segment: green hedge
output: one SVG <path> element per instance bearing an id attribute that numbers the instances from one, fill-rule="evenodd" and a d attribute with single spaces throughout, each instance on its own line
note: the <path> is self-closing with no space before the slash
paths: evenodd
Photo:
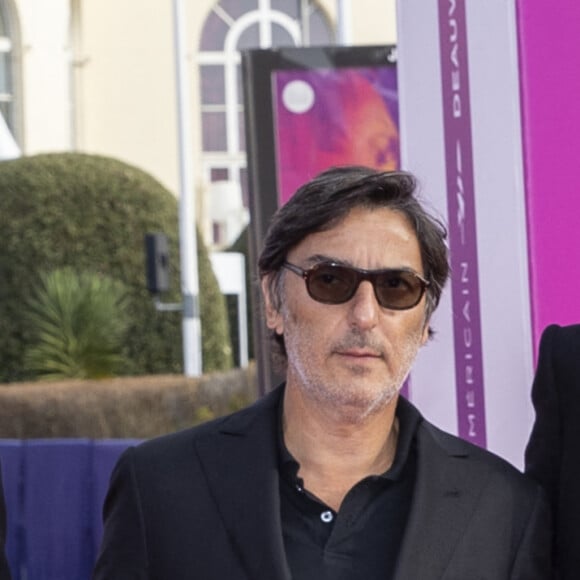
<path id="1" fill-rule="evenodd" d="M 0 257 L 0 318 L 2 325 L 0 336 L 0 382 L 28 380 L 22 364 L 24 350 L 33 338 L 23 312 L 24 301 L 37 285 L 41 273 L 68 266 L 79 272 L 95 272 L 105 274 L 125 284 L 130 290 L 129 314 L 131 322 L 124 349 L 125 364 L 119 373 L 126 375 L 180 373 L 182 369 L 181 313 L 156 312 L 145 286 L 144 257 L 144 233 L 162 231 L 168 236 L 172 266 L 172 292 L 162 299 L 169 302 L 179 301 L 178 207 L 175 197 L 158 182 L 145 172 L 114 159 L 82 154 L 47 154 L 0 162 L 0 230 L 2 238 Z M 225 302 L 211 268 L 207 251 L 198 236 L 198 251 L 204 372 L 231 368 L 232 357 Z"/>

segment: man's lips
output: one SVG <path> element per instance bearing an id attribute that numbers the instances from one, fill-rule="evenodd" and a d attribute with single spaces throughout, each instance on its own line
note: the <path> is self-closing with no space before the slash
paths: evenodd
<path id="1" fill-rule="evenodd" d="M 353 348 L 349 349 L 336 351 L 338 355 L 356 358 L 360 359 L 371 358 L 382 358 L 381 354 L 373 350 Z"/>

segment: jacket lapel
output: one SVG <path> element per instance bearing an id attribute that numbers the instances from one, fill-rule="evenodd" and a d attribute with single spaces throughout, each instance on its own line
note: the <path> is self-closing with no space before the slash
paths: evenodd
<path id="1" fill-rule="evenodd" d="M 235 552 L 240 559 L 249 579 L 266 578 L 270 580 L 291 580 L 285 556 L 282 534 L 277 463 L 277 409 L 282 389 L 277 389 L 249 408 L 225 420 L 219 427 L 219 431 L 209 434 L 197 443 L 197 450 L 207 478 L 210 491 L 214 498 L 217 509 L 229 534 Z"/>
<path id="2" fill-rule="evenodd" d="M 465 469 L 464 463 L 468 457 L 465 446 L 448 437 L 433 426 L 423 420 L 417 431 L 417 476 L 413 501 L 399 557 L 395 580 L 438 580 L 442 578 L 475 510 L 478 498 L 489 476 L 488 471 L 484 468 L 479 469 L 474 461 L 470 469 Z"/>

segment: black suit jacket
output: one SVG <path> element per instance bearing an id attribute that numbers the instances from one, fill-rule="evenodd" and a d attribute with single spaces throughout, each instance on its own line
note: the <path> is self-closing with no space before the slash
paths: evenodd
<path id="1" fill-rule="evenodd" d="M 105 530 L 94 578 L 100 580 L 171 580 L 190 579 L 213 580 L 291 580 L 284 551 L 280 517 L 276 437 L 277 406 L 282 392 L 279 388 L 250 407 L 235 414 L 180 433 L 153 440 L 125 452 L 114 470 L 104 510 Z M 423 420 L 417 429 L 417 474 L 412 506 L 398 562 L 395 580 L 537 580 L 549 578 L 549 520 L 547 504 L 539 487 L 506 462 L 481 449 L 445 433 Z"/>
<path id="2" fill-rule="evenodd" d="M 532 389 L 532 398 L 536 413 L 536 419 L 526 451 L 526 471 L 543 485 L 547 491 L 554 512 L 554 560 L 557 571 L 556 577 L 563 580 L 578 580 L 580 576 L 580 324 L 563 327 L 552 325 L 544 330 L 540 342 L 538 363 Z"/>

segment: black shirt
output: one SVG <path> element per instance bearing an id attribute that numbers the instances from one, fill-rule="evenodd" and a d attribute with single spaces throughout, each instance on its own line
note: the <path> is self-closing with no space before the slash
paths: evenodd
<path id="1" fill-rule="evenodd" d="M 408 516 L 415 482 L 416 454 L 414 439 L 420 416 L 415 409 L 399 398 L 396 412 L 399 422 L 399 438 L 394 462 L 388 471 L 381 475 L 367 477 L 356 484 L 346 495 L 337 513 L 303 487 L 303 481 L 298 477 L 299 465 L 284 445 L 280 408 L 279 433 L 279 457 L 281 516 L 286 557 L 294 580 L 388 580 L 394 577 L 396 563 Z"/>

